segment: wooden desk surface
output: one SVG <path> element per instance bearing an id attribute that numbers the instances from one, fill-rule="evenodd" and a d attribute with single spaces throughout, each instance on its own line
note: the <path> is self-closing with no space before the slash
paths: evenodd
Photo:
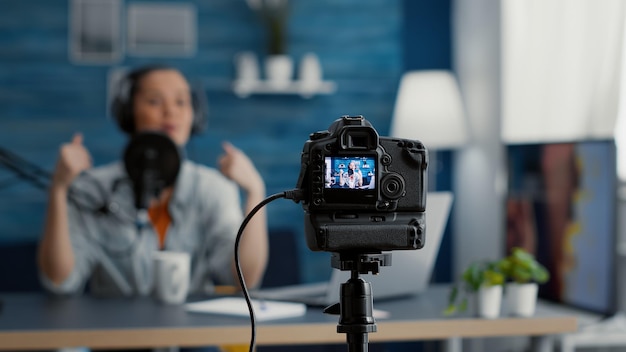
<path id="1" fill-rule="evenodd" d="M 51 349 L 65 347 L 85 346 L 95 348 L 131 348 L 177 346 L 199 346 L 249 343 L 251 331 L 248 318 L 230 317 L 186 312 L 183 307 L 162 305 L 149 298 L 125 299 L 99 299 L 91 297 L 57 298 L 40 294 L 2 294 L 3 307 L 0 313 L 0 350 Z M 373 308 L 389 312 L 392 316 L 387 319 L 377 319 L 377 332 L 368 334 L 370 342 L 441 339 L 459 337 L 530 336 L 556 334 L 575 331 L 577 327 L 577 316 L 561 309 L 556 310 L 545 304 L 541 304 L 536 315 L 531 318 L 504 317 L 496 320 L 479 319 L 468 316 L 444 317 L 441 313 L 445 306 L 448 290 L 447 286 L 433 286 L 426 292 L 415 297 L 384 302 L 375 301 Z M 305 316 L 257 323 L 257 345 L 345 343 L 347 336 L 336 332 L 338 317 L 326 315 L 318 308 L 309 308 Z"/>

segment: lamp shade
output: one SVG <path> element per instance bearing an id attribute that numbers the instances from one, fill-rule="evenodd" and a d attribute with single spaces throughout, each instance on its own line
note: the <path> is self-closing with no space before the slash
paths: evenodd
<path id="1" fill-rule="evenodd" d="M 391 136 L 401 138 L 421 140 L 428 149 L 451 149 L 459 147 L 467 143 L 468 137 L 467 123 L 457 82 L 451 72 L 443 70 L 430 70 L 426 71 L 410 71 L 404 74 L 399 85 L 391 126 Z"/>

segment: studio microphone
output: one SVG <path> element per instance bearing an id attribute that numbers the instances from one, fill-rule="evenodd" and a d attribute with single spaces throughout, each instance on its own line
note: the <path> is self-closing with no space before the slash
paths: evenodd
<path id="1" fill-rule="evenodd" d="M 148 222 L 148 209 L 152 199 L 158 197 L 165 188 L 174 185 L 179 172 L 181 161 L 181 153 L 178 146 L 164 133 L 151 131 L 137 133 L 130 140 L 124 152 L 124 163 L 126 171 L 132 183 L 134 195 L 134 201 L 137 212 L 137 224 L 140 228 Z"/>

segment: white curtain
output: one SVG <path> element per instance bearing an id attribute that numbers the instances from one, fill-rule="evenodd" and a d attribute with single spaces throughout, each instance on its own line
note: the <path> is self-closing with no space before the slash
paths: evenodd
<path id="1" fill-rule="evenodd" d="M 505 143 L 550 142 L 613 138 L 618 109 L 622 45 L 626 0 L 504 0 L 501 7 L 502 15 L 502 138 Z"/>

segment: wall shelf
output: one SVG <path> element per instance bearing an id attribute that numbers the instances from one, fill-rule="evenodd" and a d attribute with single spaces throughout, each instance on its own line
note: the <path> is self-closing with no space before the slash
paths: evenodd
<path id="1" fill-rule="evenodd" d="M 284 85 L 277 85 L 273 82 L 260 80 L 258 81 L 244 81 L 238 80 L 233 82 L 233 90 L 235 94 L 241 98 L 246 98 L 251 95 L 256 94 L 262 94 L 267 95 L 271 94 L 282 95 L 298 95 L 308 99 L 315 95 L 324 94 L 333 94 L 336 90 L 336 86 L 335 82 L 329 81 L 309 82 L 305 82 L 301 80 L 294 80 L 289 82 Z"/>

